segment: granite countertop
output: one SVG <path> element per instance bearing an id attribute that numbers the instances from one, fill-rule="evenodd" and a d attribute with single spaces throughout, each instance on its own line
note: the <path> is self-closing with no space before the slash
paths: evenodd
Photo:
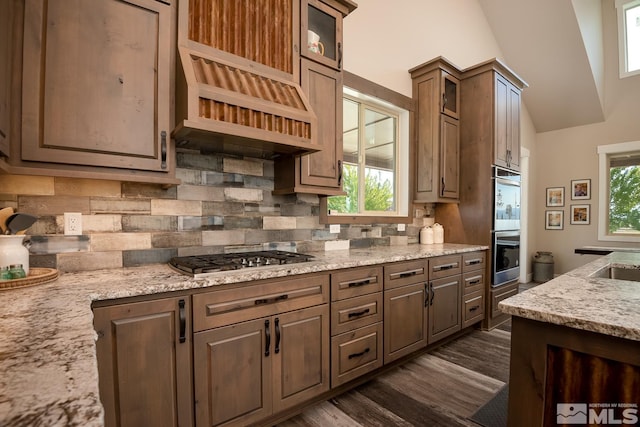
<path id="1" fill-rule="evenodd" d="M 640 341 L 640 282 L 599 278 L 597 272 L 609 266 L 633 269 L 640 269 L 640 253 L 622 252 L 614 252 L 542 284 L 502 301 L 499 306 L 502 311 L 515 316 L 604 334 L 636 341 Z"/>
<path id="2" fill-rule="evenodd" d="M 7 427 L 40 425 L 45 426 L 103 426 L 103 410 L 99 398 L 95 343 L 97 336 L 93 328 L 92 302 L 96 301 L 218 286 L 233 283 L 393 262 L 488 249 L 486 246 L 449 244 L 397 246 L 314 253 L 314 260 L 306 263 L 264 267 L 227 272 L 213 273 L 197 279 L 177 273 L 167 265 L 154 265 L 142 267 L 72 273 L 64 273 L 54 282 L 24 288 L 0 290 L 0 425 Z"/>

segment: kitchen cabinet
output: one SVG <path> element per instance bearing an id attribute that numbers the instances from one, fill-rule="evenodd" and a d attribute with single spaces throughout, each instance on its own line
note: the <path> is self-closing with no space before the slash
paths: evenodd
<path id="1" fill-rule="evenodd" d="M 449 256 L 437 257 L 429 259 L 429 293 L 428 298 L 429 302 L 428 318 L 428 343 L 430 344 L 461 330 L 461 308 L 460 304 L 461 290 L 461 274 L 462 268 L 460 255 Z"/>
<path id="2" fill-rule="evenodd" d="M 13 83 L 13 50 L 16 37 L 14 35 L 14 18 L 17 14 L 15 1 L 11 0 L 2 2 L 2 8 L 3 12 L 0 16 L 0 155 L 8 156 L 10 153 L 9 145 L 11 116 L 11 99 Z"/>
<path id="3" fill-rule="evenodd" d="M 298 193 L 308 193 L 330 195 L 342 194 L 342 120 L 343 106 L 342 99 L 342 72 L 326 66 L 315 63 L 302 57 L 301 62 L 301 85 L 307 96 L 318 121 L 317 148 L 322 149 L 319 152 L 300 156 L 283 156 L 275 160 L 274 194 Z"/>
<path id="4" fill-rule="evenodd" d="M 495 60 L 480 64 L 465 71 L 465 76 L 461 84 L 461 99 L 463 111 L 462 119 L 464 140 L 468 139 L 490 145 L 482 148 L 493 153 L 491 159 L 492 164 L 516 171 L 520 171 L 520 127 L 521 91 L 526 87 L 526 83 L 499 61 Z"/>
<path id="5" fill-rule="evenodd" d="M 485 293 L 485 284 L 486 252 L 472 252 L 463 254 L 462 279 L 462 328 L 470 326 L 484 319 Z"/>
<path id="6" fill-rule="evenodd" d="M 428 275 L 428 260 L 423 260 L 393 263 L 384 267 L 384 360 L 385 364 L 409 354 L 426 346 L 428 338 L 428 310 L 429 298 Z"/>
<path id="7" fill-rule="evenodd" d="M 189 296 L 162 299 L 94 308 L 94 325 L 98 336 L 96 347 L 99 377 L 100 398 L 105 410 L 105 426 L 126 426 L 135 427 L 144 425 L 163 426 L 193 426 L 193 419 L 190 302 Z"/>
<path id="8" fill-rule="evenodd" d="M 383 303 L 382 299 L 383 271 L 381 266 L 375 266 L 345 270 L 331 274 L 331 357 L 332 361 L 331 372 L 331 388 L 336 387 L 383 366 Z"/>
<path id="9" fill-rule="evenodd" d="M 12 173 L 22 173 L 153 182 L 175 184 L 175 156 L 169 133 L 171 129 L 174 32 L 175 5 L 168 1 L 148 0 L 101 0 L 88 3 L 78 0 L 25 0 L 24 5 L 24 21 L 22 63 L 21 123 L 16 124 L 20 138 L 12 142 L 11 153 L 6 169 Z"/>
<path id="10" fill-rule="evenodd" d="M 413 97 L 417 104 L 416 119 L 415 169 L 413 203 L 458 202 L 460 188 L 459 180 L 460 160 L 460 125 L 459 118 L 460 110 L 459 71 L 444 58 L 440 57 L 409 70 L 412 78 Z"/>
<path id="11" fill-rule="evenodd" d="M 301 41 L 300 78 L 301 86 L 317 118 L 317 138 L 313 145 L 320 151 L 296 157 L 288 156 L 276 159 L 274 194 L 305 193 L 325 195 L 338 195 L 345 194 L 342 190 L 343 126 L 342 92 L 343 88 L 342 63 L 342 19 L 355 8 L 355 4 L 349 1 L 335 1 L 301 0 L 301 24 L 300 37 Z"/>
<path id="12" fill-rule="evenodd" d="M 329 336 L 329 275 L 321 274 L 296 279 L 272 281 L 194 295 L 194 377 L 196 426 L 243 425 L 256 422 L 310 399 L 329 390 Z"/>

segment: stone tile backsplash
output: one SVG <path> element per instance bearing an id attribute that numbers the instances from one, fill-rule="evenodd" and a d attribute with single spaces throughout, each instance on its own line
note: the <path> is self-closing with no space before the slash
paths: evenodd
<path id="1" fill-rule="evenodd" d="M 173 256 L 265 249 L 294 250 L 299 252 L 416 243 L 419 226 L 409 225 L 406 232 L 397 232 L 395 224 L 342 225 L 339 234 L 330 234 L 328 225 L 319 223 L 319 197 L 310 194 L 273 195 L 273 161 L 184 151 L 177 153 L 177 177 L 183 181 L 181 185 L 167 188 L 152 184 L 52 177 L 0 175 L 0 207 L 10 206 L 18 211 L 36 215 L 40 218 L 27 232 L 35 240 L 30 260 L 31 266 L 56 267 L 64 271 L 73 271 L 123 267 L 166 262 Z M 83 236 L 64 236 L 64 212 L 82 212 Z"/>

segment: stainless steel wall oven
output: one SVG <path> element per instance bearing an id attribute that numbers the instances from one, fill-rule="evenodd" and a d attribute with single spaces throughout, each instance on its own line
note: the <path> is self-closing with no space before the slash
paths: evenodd
<path id="1" fill-rule="evenodd" d="M 496 287 L 516 280 L 520 274 L 520 241 L 521 175 L 517 172 L 495 166 L 493 166 L 493 207 L 492 254 L 492 286 Z"/>
<path id="2" fill-rule="evenodd" d="M 492 261 L 492 286 L 496 287 L 512 281 L 518 278 L 520 274 L 520 266 L 519 262 L 520 254 L 520 230 L 513 231 L 498 231 L 492 233 L 493 240 L 492 247 L 493 258 Z"/>

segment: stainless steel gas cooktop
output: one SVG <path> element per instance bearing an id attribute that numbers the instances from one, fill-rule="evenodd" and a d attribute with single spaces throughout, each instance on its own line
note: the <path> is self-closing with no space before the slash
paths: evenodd
<path id="1" fill-rule="evenodd" d="M 234 270 L 272 265 L 290 264 L 310 261 L 314 256 L 298 253 L 275 250 L 268 251 L 260 251 L 235 253 L 173 257 L 169 262 L 170 266 L 183 273 L 194 275 L 198 274 Z"/>

